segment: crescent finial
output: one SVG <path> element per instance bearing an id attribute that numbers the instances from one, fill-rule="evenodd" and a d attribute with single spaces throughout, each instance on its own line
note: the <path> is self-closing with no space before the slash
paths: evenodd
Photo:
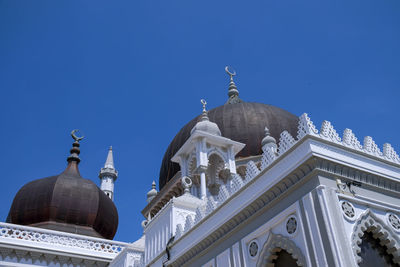
<path id="1" fill-rule="evenodd" d="M 225 69 L 226 73 L 229 75 L 231 80 L 233 80 L 233 76 L 236 76 L 236 72 L 232 67 L 226 66 Z"/>
<path id="2" fill-rule="evenodd" d="M 206 112 L 206 107 L 207 103 L 206 100 L 202 99 L 199 101 L 202 103 L 203 107 L 203 112 Z"/>
<path id="3" fill-rule="evenodd" d="M 71 131 L 71 135 L 74 140 L 78 142 L 84 138 L 84 136 L 80 137 L 76 136 L 76 135 L 75 133 L 80 130 L 77 129 L 75 129 Z"/>

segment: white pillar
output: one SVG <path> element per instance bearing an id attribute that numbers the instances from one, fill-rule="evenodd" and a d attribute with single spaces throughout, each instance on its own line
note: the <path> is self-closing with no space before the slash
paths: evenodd
<path id="1" fill-rule="evenodd" d="M 200 179 L 201 195 L 201 199 L 205 199 L 206 197 L 206 176 L 205 171 L 201 171 L 200 175 Z"/>

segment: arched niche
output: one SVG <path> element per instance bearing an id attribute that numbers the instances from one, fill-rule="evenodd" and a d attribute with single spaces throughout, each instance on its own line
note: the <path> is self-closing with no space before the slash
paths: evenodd
<path id="1" fill-rule="evenodd" d="M 398 235 L 394 233 L 392 229 L 388 226 L 372 212 L 368 209 L 357 221 L 354 226 L 352 237 L 352 245 L 354 256 L 356 260 L 357 264 L 359 264 L 362 262 L 361 253 L 361 246 L 363 242 L 366 242 L 366 238 L 363 238 L 366 233 L 371 235 L 374 239 L 379 240 L 379 244 L 385 249 L 387 253 L 392 255 L 394 264 L 400 265 L 400 244 Z"/>
<path id="2" fill-rule="evenodd" d="M 273 267 L 282 252 L 282 257 L 288 257 L 288 253 L 293 259 L 297 266 L 306 266 L 306 262 L 304 256 L 301 251 L 292 240 L 287 237 L 283 236 L 279 234 L 275 234 L 271 233 L 267 240 L 264 244 L 262 249 L 259 255 L 256 266 L 259 267 Z"/>
<path id="3" fill-rule="evenodd" d="M 211 195 L 215 196 L 218 195 L 220 186 L 222 181 L 220 178 L 220 172 L 222 172 L 225 168 L 225 162 L 221 155 L 215 151 L 216 152 L 210 153 L 208 158 L 207 179 L 207 185 Z"/>

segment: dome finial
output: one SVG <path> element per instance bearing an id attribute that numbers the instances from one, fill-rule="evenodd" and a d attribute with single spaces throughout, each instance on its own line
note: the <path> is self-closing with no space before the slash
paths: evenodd
<path id="1" fill-rule="evenodd" d="M 147 194 L 147 203 L 150 203 L 151 201 L 157 194 L 158 193 L 156 189 L 156 184 L 154 180 L 153 180 L 152 184 L 152 188 Z"/>
<path id="2" fill-rule="evenodd" d="M 201 99 L 200 102 L 201 102 L 203 106 L 203 110 L 201 115 L 198 121 L 194 127 L 192 129 L 190 133 L 193 134 L 194 131 L 199 130 L 205 132 L 207 132 L 211 134 L 221 136 L 221 133 L 219 129 L 217 124 L 209 120 L 208 113 L 206 109 L 207 102 L 203 99 Z"/>
<path id="3" fill-rule="evenodd" d="M 226 73 L 230 76 L 230 81 L 228 91 L 228 96 L 229 98 L 226 104 L 233 104 L 242 102 L 240 98 L 239 97 L 239 92 L 233 80 L 233 76 L 236 76 L 236 72 L 232 67 L 226 66 L 225 69 Z"/>
<path id="4" fill-rule="evenodd" d="M 70 151 L 71 154 L 70 155 L 67 159 L 68 162 L 74 161 L 78 163 L 80 162 L 80 158 L 79 157 L 80 151 L 79 147 L 80 147 L 79 141 L 83 139 L 85 137 L 83 136 L 79 137 L 75 134 L 80 130 L 77 129 L 75 129 L 71 131 L 71 135 L 72 137 L 75 141 L 72 146 L 73 146 Z"/>
<path id="5" fill-rule="evenodd" d="M 208 114 L 206 108 L 207 103 L 206 100 L 202 99 L 199 101 L 201 102 L 203 106 L 202 117 L 201 115 L 200 121 L 209 121 Z"/>
<path id="6" fill-rule="evenodd" d="M 266 144 L 267 145 L 271 147 L 274 147 L 276 150 L 276 146 L 277 147 L 275 138 L 270 135 L 270 132 L 268 128 L 266 126 L 264 130 L 265 131 L 265 135 L 263 139 L 262 140 L 261 144 L 263 148 Z"/>
<path id="7" fill-rule="evenodd" d="M 203 107 L 203 112 L 206 112 L 206 107 L 207 103 L 206 100 L 202 99 L 199 101 L 202 103 Z"/>

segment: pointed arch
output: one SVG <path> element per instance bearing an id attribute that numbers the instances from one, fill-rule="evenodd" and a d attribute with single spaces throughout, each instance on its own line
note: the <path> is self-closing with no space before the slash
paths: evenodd
<path id="1" fill-rule="evenodd" d="M 371 232 L 373 235 L 373 237 L 380 240 L 380 244 L 387 247 L 387 252 L 393 256 L 393 261 L 398 264 L 400 264 L 400 240 L 397 234 L 379 218 L 371 211 L 368 208 L 359 218 L 355 224 L 353 230 L 352 239 L 352 245 L 353 253 L 358 265 L 363 259 L 358 255 L 361 251 L 360 245 L 365 232 Z"/>
<path id="2" fill-rule="evenodd" d="M 219 156 L 224 162 L 227 162 L 228 160 L 226 157 L 226 153 L 223 152 L 220 148 L 216 147 L 213 147 L 207 151 L 208 158 L 210 158 L 210 156 L 215 155 L 215 154 Z"/>
<path id="3" fill-rule="evenodd" d="M 194 175 L 194 171 L 196 170 L 197 166 L 197 160 L 196 155 L 193 151 L 189 156 L 187 162 L 187 168 L 188 176 L 191 177 Z"/>
<path id="4" fill-rule="evenodd" d="M 264 244 L 262 249 L 259 255 L 256 266 L 259 267 L 270 266 L 274 266 L 273 261 L 276 257 L 276 255 L 279 251 L 284 250 L 290 254 L 296 262 L 298 266 L 306 266 L 305 258 L 301 251 L 292 240 L 289 239 L 289 238 L 279 234 L 275 234 L 271 232 L 267 240 Z"/>

